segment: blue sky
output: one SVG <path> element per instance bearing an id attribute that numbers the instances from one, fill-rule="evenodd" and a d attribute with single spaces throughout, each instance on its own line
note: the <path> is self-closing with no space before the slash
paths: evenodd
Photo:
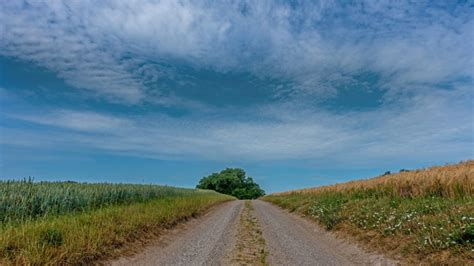
<path id="1" fill-rule="evenodd" d="M 395 171 L 474 159 L 473 93 L 474 61 L 472 49 L 474 29 L 473 1 L 355 1 L 173 1 L 130 0 L 120 1 L 2 1 L 0 8 L 0 179 L 32 177 L 38 180 L 64 180 L 153 183 L 192 187 L 203 176 L 227 167 L 242 167 L 269 192 L 326 184 L 378 175 L 388 170 Z"/>

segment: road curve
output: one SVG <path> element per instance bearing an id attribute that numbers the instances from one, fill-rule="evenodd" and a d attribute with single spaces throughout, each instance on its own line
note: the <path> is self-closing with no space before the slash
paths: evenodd
<path id="1" fill-rule="evenodd" d="M 117 260 L 110 263 L 112 265 L 221 265 L 222 260 L 232 245 L 236 224 L 243 205 L 243 201 L 232 201 L 223 204 L 196 220 L 186 224 L 186 228 L 175 234 L 167 234 L 167 240 L 160 242 L 167 242 L 148 247 L 145 251 L 134 256 Z"/>
<path id="2" fill-rule="evenodd" d="M 252 202 L 256 216 L 260 223 L 269 251 L 268 261 L 270 265 L 391 265 L 395 263 L 380 256 L 366 253 L 351 243 L 347 243 L 335 237 L 315 224 L 293 214 L 287 212 L 267 202 L 257 200 Z"/>

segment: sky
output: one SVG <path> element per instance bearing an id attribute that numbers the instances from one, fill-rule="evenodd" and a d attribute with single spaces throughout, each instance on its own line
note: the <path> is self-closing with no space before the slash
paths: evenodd
<path id="1" fill-rule="evenodd" d="M 201 177 L 228 167 L 241 167 L 269 193 L 375 176 L 388 171 L 392 172 L 474 159 L 474 56 L 474 2 L 470 1 L 206 1 L 168 0 L 88 1 L 0 1 L 0 179 L 16 179 L 30 176 L 38 180 L 72 180 L 90 182 L 156 183 L 193 188 Z"/>

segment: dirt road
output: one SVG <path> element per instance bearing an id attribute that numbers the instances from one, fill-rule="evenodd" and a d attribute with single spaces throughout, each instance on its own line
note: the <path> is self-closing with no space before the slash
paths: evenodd
<path id="1" fill-rule="evenodd" d="M 267 202 L 257 200 L 245 205 L 243 201 L 234 201 L 226 203 L 216 208 L 205 215 L 188 223 L 183 227 L 173 230 L 160 239 L 157 244 L 150 246 L 143 252 L 134 256 L 119 259 L 109 264 L 116 265 L 240 265 L 240 261 L 244 261 L 243 265 L 249 265 L 248 261 L 244 257 L 231 260 L 235 263 L 229 263 L 229 257 L 243 256 L 239 254 L 259 255 L 251 252 L 253 243 L 259 243 L 259 247 L 255 246 L 255 252 L 264 252 L 265 256 L 263 265 L 267 264 L 272 265 L 392 265 L 394 262 L 379 255 L 370 254 L 365 252 L 352 243 L 338 239 L 315 224 L 297 216 L 289 213 Z M 259 233 L 264 238 L 259 241 L 249 239 L 249 236 L 258 236 Z M 252 265 L 262 265 L 261 260 L 255 261 Z M 241 242 L 250 244 L 245 244 L 244 253 Z M 247 234 L 244 230 L 251 230 Z"/>
<path id="2" fill-rule="evenodd" d="M 263 232 L 263 235 L 268 246 L 269 252 L 268 261 L 270 265 L 390 265 L 395 263 L 381 256 L 367 253 L 363 251 L 352 243 L 349 243 L 336 238 L 330 233 L 321 228 L 315 224 L 295 215 L 287 212 L 267 202 L 258 200 L 252 202 Z"/>
<path id="3" fill-rule="evenodd" d="M 243 206 L 243 201 L 232 201 L 223 204 L 201 217 L 185 225 L 185 228 L 177 228 L 165 236 L 155 245 L 149 247 L 143 252 L 131 257 L 124 258 L 111 262 L 111 265 L 220 265 L 224 257 L 232 247 L 235 228 L 238 223 L 240 213 Z"/>

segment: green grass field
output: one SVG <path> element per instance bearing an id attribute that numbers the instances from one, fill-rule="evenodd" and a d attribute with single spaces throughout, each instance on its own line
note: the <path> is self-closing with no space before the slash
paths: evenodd
<path id="1" fill-rule="evenodd" d="M 199 214 L 217 203 L 234 199 L 232 197 L 209 191 L 150 185 L 102 184 L 84 184 L 68 182 L 48 182 L 36 183 L 27 181 L 16 181 L 0 182 L 0 264 L 78 264 L 89 263 L 116 255 L 125 250 L 132 250 L 138 244 L 158 236 L 163 229 L 172 227 L 176 224 Z"/>
<path id="2" fill-rule="evenodd" d="M 285 208 L 316 220 L 327 229 L 349 234 L 383 253 L 389 253 L 410 263 L 429 262 L 457 263 L 461 264 L 474 261 L 474 161 L 465 163 L 405 173 L 325 187 L 290 192 L 266 196 L 264 199 Z"/>

